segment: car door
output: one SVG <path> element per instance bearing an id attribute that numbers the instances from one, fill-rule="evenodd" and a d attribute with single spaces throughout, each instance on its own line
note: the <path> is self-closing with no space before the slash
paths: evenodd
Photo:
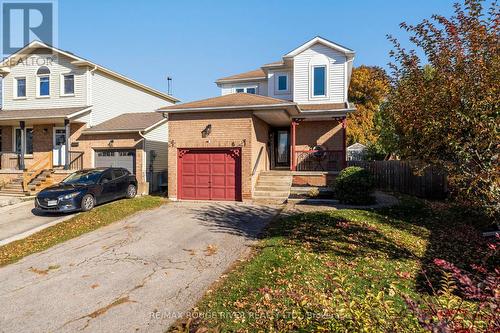
<path id="1" fill-rule="evenodd" d="M 100 203 L 106 202 L 115 199 L 116 188 L 116 184 L 113 180 L 113 174 L 112 169 L 108 169 L 103 172 L 103 173 L 99 182 L 99 183 L 102 188 L 100 195 L 96 198 L 97 202 Z"/>
<path id="2" fill-rule="evenodd" d="M 116 192 L 117 190 L 116 197 L 118 198 L 122 198 L 126 196 L 126 193 L 128 185 L 128 179 L 127 174 L 128 174 L 125 169 L 121 169 L 117 168 L 118 169 L 113 169 L 114 179 L 114 180 L 116 184 Z"/>

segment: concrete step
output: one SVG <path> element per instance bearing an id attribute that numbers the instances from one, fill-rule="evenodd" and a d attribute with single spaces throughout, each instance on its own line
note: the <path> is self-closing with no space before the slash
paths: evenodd
<path id="1" fill-rule="evenodd" d="M 4 188 L 9 189 L 20 189 L 22 190 L 23 188 L 22 183 L 8 183 L 4 185 Z"/>
<path id="2" fill-rule="evenodd" d="M 287 202 L 288 198 L 255 198 L 254 197 L 253 202 L 258 204 L 275 205 L 279 205 L 283 204 Z"/>
<path id="3" fill-rule="evenodd" d="M 289 171 L 262 171 L 258 174 L 263 175 L 281 175 L 290 176 L 293 174 Z"/>
<path id="4" fill-rule="evenodd" d="M 256 197 L 268 197 L 277 198 L 288 197 L 289 194 L 288 191 L 254 191 L 253 196 Z"/>
<path id="5" fill-rule="evenodd" d="M 258 181 L 274 181 L 287 182 L 291 182 L 291 179 L 293 178 L 286 176 L 259 176 Z"/>
<path id="6" fill-rule="evenodd" d="M 0 196 L 25 196 L 27 195 L 25 191 L 19 190 L 6 189 L 2 189 L 1 191 L 0 189 Z"/>
<path id="7" fill-rule="evenodd" d="M 254 190 L 257 191 L 288 191 L 290 188 L 290 186 L 286 184 L 270 185 L 266 185 L 261 183 L 257 183 Z"/>

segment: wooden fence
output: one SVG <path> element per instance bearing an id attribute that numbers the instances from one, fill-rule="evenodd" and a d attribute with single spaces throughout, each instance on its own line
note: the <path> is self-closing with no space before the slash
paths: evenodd
<path id="1" fill-rule="evenodd" d="M 448 191 L 447 184 L 447 177 L 445 172 L 437 167 L 427 167 L 418 173 L 418 166 L 414 163 L 406 161 L 348 161 L 348 166 L 358 166 L 363 168 L 372 173 L 375 179 L 377 188 L 383 190 L 388 190 L 412 195 L 423 198 L 440 199 L 446 197 Z"/>

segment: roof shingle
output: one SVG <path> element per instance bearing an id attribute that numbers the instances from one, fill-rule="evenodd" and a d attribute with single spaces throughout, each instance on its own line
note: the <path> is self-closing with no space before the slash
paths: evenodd
<path id="1" fill-rule="evenodd" d="M 261 69 L 257 69 L 255 70 L 254 70 L 238 74 L 226 77 L 220 78 L 215 82 L 224 81 L 238 80 L 251 79 L 263 79 L 267 78 L 265 72 Z"/>
<path id="2" fill-rule="evenodd" d="M 33 109 L 15 110 L 11 110 L 5 109 L 0 111 L 0 120 L 18 120 L 33 119 L 56 118 L 66 118 L 74 114 L 84 110 L 90 108 L 88 105 L 83 107 L 60 108 L 42 109 Z"/>
<path id="3" fill-rule="evenodd" d="M 122 114 L 114 118 L 110 119 L 91 128 L 86 129 L 84 132 L 100 132 L 129 131 L 142 131 L 156 124 L 165 119 L 160 113 L 156 112 L 143 112 L 141 113 L 130 113 Z"/>
<path id="4" fill-rule="evenodd" d="M 327 103 L 325 104 L 300 104 L 299 107 L 302 111 L 323 110 L 321 111 L 330 110 L 337 110 L 346 109 L 347 105 L 344 103 Z"/>
<path id="5" fill-rule="evenodd" d="M 187 103 L 177 104 L 165 107 L 159 109 L 159 111 L 179 110 L 190 109 L 217 108 L 224 107 L 239 107 L 237 106 L 245 107 L 267 105 L 289 105 L 294 102 L 259 95 L 243 93 L 233 93 L 235 94 L 230 94 Z"/>

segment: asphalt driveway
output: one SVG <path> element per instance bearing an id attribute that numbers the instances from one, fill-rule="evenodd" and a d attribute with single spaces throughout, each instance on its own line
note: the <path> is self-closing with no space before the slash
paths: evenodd
<path id="1" fill-rule="evenodd" d="M 141 213 L 54 247 L 44 252 L 27 257 L 17 263 L 0 268 L 0 332 L 163 332 L 181 313 L 190 309 L 214 281 L 237 259 L 248 251 L 256 236 L 262 229 L 279 211 L 276 207 L 243 204 L 181 203 L 171 203 L 155 210 Z"/>
<path id="2" fill-rule="evenodd" d="M 50 224 L 69 218 L 72 214 L 43 213 L 35 209 L 33 200 L 13 205 L 0 208 L 0 245 L 7 240 L 17 236 L 26 234 L 33 230 L 36 230 Z"/>

